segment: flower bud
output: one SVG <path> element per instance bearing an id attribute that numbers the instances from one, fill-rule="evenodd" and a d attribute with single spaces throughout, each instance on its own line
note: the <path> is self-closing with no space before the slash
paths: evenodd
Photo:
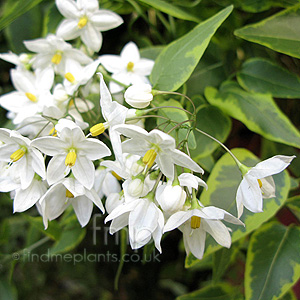
<path id="1" fill-rule="evenodd" d="M 185 191 L 183 190 L 181 186 L 177 185 L 174 186 L 170 185 L 163 185 L 165 186 L 160 186 L 157 191 L 156 198 L 159 204 L 164 211 L 168 213 L 173 213 L 181 209 L 185 203 L 186 195 Z"/>
<path id="2" fill-rule="evenodd" d="M 135 108 L 144 108 L 148 106 L 153 99 L 153 97 L 152 92 L 151 94 L 152 89 L 151 85 L 142 83 L 140 84 L 135 84 L 129 87 L 126 91 L 124 95 L 125 101 L 130 105 Z"/>
<path id="3" fill-rule="evenodd" d="M 128 193 L 133 197 L 138 197 L 142 195 L 144 187 L 144 180 L 143 180 L 140 178 L 134 178 L 129 184 L 128 189 Z"/>

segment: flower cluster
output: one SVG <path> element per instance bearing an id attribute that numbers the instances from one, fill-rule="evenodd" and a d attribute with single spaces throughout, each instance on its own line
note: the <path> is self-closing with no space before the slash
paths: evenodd
<path id="1" fill-rule="evenodd" d="M 129 41 L 119 55 L 98 55 L 102 42 L 101 32 L 112 29 L 122 24 L 122 19 L 116 13 L 99 8 L 97 0 L 56 0 L 57 9 L 65 18 L 58 26 L 56 34 L 50 34 L 44 38 L 23 42 L 31 53 L 19 55 L 11 53 L 1 54 L 1 58 L 16 65 L 10 74 L 15 90 L 0 97 L 0 105 L 8 111 L 8 117 L 15 126 L 14 130 L 0 129 L 0 160 L 1 164 L 0 191 L 12 193 L 14 212 L 23 212 L 35 205 L 47 229 L 49 222 L 59 217 L 71 205 L 82 227 L 88 224 L 91 217 L 94 203 L 103 213 L 108 212 L 104 222 L 110 222 L 110 234 L 114 233 L 128 225 L 131 248 L 137 249 L 152 241 L 161 253 L 161 240 L 164 233 L 177 228 L 182 232 L 186 251 L 201 259 L 204 253 L 206 233 L 210 234 L 220 246 L 231 247 L 230 231 L 222 221 L 242 225 L 240 218 L 244 207 L 255 213 L 263 211 L 263 198 L 275 197 L 275 185 L 271 176 L 284 170 L 294 157 L 277 155 L 250 168 L 238 163 L 243 179 L 237 191 L 236 201 L 238 216 L 236 217 L 222 209 L 212 206 L 203 206 L 197 197 L 201 192 L 201 188 L 209 188 L 202 178 L 204 171 L 190 156 L 188 150 L 184 151 L 186 142 L 180 142 L 170 133 L 182 124 L 178 123 L 169 131 L 146 127 L 141 120 L 145 120 L 149 111 L 159 109 L 153 105 L 151 109 L 141 110 L 152 104 L 154 97 L 160 93 L 153 90 L 148 79 L 155 61 L 140 56 L 139 50 L 135 43 Z M 74 44 L 66 42 L 80 37 L 80 47 L 74 49 Z M 108 88 L 103 78 L 110 80 Z M 93 101 L 95 93 L 100 101 Z"/>

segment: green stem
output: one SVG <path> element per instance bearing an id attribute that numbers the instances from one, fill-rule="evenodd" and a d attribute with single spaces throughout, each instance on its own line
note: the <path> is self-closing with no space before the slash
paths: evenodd
<path id="1" fill-rule="evenodd" d="M 234 160 L 237 165 L 239 168 L 239 169 L 243 166 L 242 164 L 232 152 L 222 143 L 218 140 L 207 133 L 197 128 L 195 128 L 195 130 L 211 139 L 215 141 L 216 142 L 228 152 Z"/>

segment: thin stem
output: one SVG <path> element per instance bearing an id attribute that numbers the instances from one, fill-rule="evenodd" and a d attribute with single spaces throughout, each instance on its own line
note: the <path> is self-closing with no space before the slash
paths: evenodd
<path id="1" fill-rule="evenodd" d="M 190 120 L 186 120 L 181 122 L 177 124 L 167 132 L 169 134 L 170 133 L 175 129 L 181 126 L 183 124 L 191 121 L 193 120 L 188 119 Z"/>
<path id="2" fill-rule="evenodd" d="M 182 108 L 175 106 L 157 106 L 159 107 L 154 107 L 146 110 L 146 112 L 151 112 L 149 111 L 157 110 L 163 108 L 172 108 L 181 110 L 191 115 L 192 115 L 194 114 L 189 111 L 183 108 Z"/>
<path id="3" fill-rule="evenodd" d="M 113 78 L 109 75 L 106 73 L 102 73 L 101 71 L 102 76 L 103 74 L 104 79 L 106 79 L 110 81 L 112 81 L 125 88 L 126 89 L 130 86 L 126 85 L 123 83 Z"/>
<path id="4" fill-rule="evenodd" d="M 234 160 L 239 168 L 243 165 L 241 163 L 236 157 L 225 145 L 215 138 L 207 133 L 197 128 L 195 128 L 195 130 L 211 139 L 215 141 L 216 142 L 228 152 Z"/>
<path id="5" fill-rule="evenodd" d="M 37 138 L 41 133 L 41 132 L 52 122 L 48 121 L 37 134 L 33 139 Z"/>

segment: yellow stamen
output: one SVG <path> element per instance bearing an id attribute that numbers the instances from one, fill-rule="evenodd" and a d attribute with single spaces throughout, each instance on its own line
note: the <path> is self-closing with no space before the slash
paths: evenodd
<path id="1" fill-rule="evenodd" d="M 151 149 L 147 151 L 142 160 L 144 164 L 145 164 L 149 167 L 147 168 L 151 168 L 154 163 L 154 162 L 156 158 L 157 154 L 154 149 Z"/>
<path id="2" fill-rule="evenodd" d="M 74 196 L 67 188 L 66 190 L 66 197 L 69 198 L 74 198 Z"/>
<path id="3" fill-rule="evenodd" d="M 121 178 L 123 177 L 121 177 L 116 173 L 113 171 L 112 170 L 112 175 L 119 180 L 123 179 Z"/>
<path id="4" fill-rule="evenodd" d="M 67 72 L 64 77 L 70 82 L 73 83 L 75 82 L 75 77 L 69 72 Z"/>
<path id="5" fill-rule="evenodd" d="M 97 136 L 101 134 L 105 131 L 105 128 L 103 123 L 99 123 L 95 125 L 90 128 L 90 132 L 92 136 Z"/>
<path id="6" fill-rule="evenodd" d="M 262 188 L 262 181 L 259 179 L 258 178 L 259 187 Z"/>
<path id="7" fill-rule="evenodd" d="M 60 53 L 56 53 L 55 56 L 54 54 L 51 60 L 51 62 L 57 65 L 61 62 L 62 56 Z"/>
<path id="8" fill-rule="evenodd" d="M 71 108 L 74 104 L 74 100 L 72 98 L 69 102 L 69 108 Z"/>
<path id="9" fill-rule="evenodd" d="M 65 165 L 71 167 L 73 167 L 75 164 L 77 156 L 75 150 L 70 150 L 66 157 L 65 161 Z"/>
<path id="10" fill-rule="evenodd" d="M 127 65 L 127 71 L 133 71 L 134 65 L 134 63 L 133 62 L 129 62 Z"/>
<path id="11" fill-rule="evenodd" d="M 86 27 L 87 21 L 88 23 L 88 18 L 85 16 L 84 16 L 80 18 L 78 23 L 77 25 L 79 29 L 82 29 L 85 25 Z"/>
<path id="12" fill-rule="evenodd" d="M 53 136 L 57 136 L 57 131 L 54 126 L 49 132 L 49 135 Z"/>
<path id="13" fill-rule="evenodd" d="M 192 229 L 196 229 L 200 227 L 201 222 L 201 218 L 197 216 L 192 216 L 191 219 L 191 227 Z"/>
<path id="14" fill-rule="evenodd" d="M 28 99 L 33 102 L 37 102 L 37 97 L 31 93 L 27 92 L 25 94 Z"/>
<path id="15" fill-rule="evenodd" d="M 18 161 L 20 159 L 24 156 L 25 152 L 24 149 L 19 149 L 15 151 L 10 157 L 10 159 L 14 162 Z"/>

